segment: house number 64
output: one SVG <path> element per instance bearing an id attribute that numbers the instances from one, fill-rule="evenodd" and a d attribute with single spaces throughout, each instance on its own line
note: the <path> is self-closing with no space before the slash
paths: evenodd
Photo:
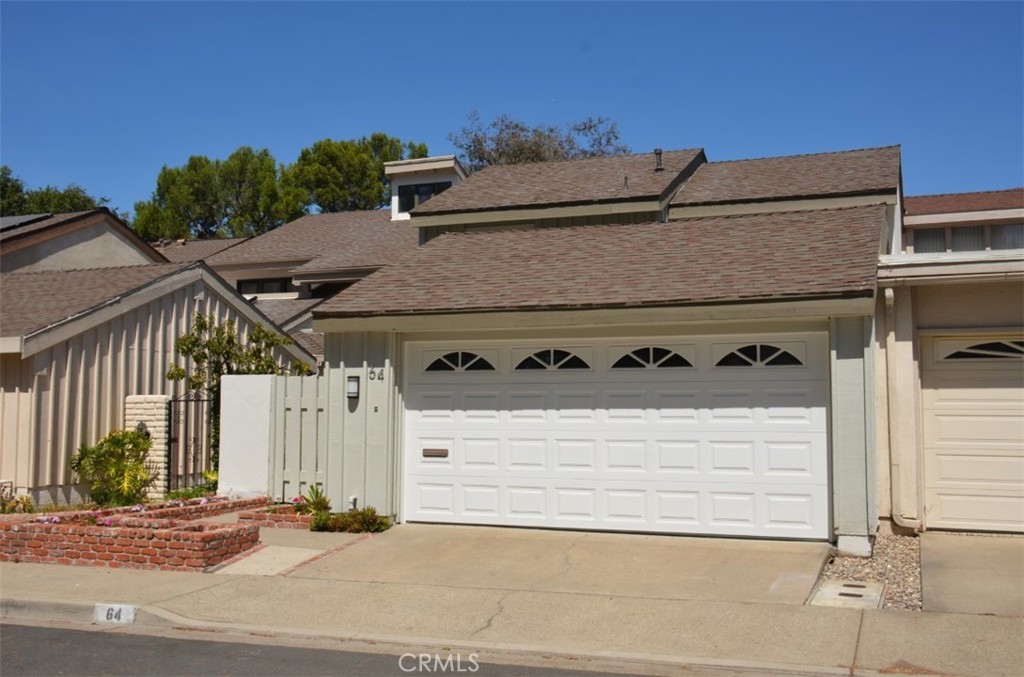
<path id="1" fill-rule="evenodd" d="M 384 381 L 384 372 L 383 368 L 375 370 L 372 367 L 369 371 L 369 380 L 375 380 Z"/>

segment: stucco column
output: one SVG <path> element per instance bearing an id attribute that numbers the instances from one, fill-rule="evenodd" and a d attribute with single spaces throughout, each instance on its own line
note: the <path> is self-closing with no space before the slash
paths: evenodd
<path id="1" fill-rule="evenodd" d="M 126 398 L 125 402 L 124 427 L 128 429 L 142 429 L 149 434 L 152 444 L 147 458 L 151 471 L 156 474 L 156 480 L 147 493 L 147 498 L 152 499 L 161 498 L 167 493 L 169 485 L 167 472 L 169 449 L 169 406 L 170 396 L 164 395 L 133 395 Z"/>
<path id="2" fill-rule="evenodd" d="M 834 522 L 839 552 L 846 554 L 865 556 L 871 555 L 871 539 L 878 525 L 871 523 L 873 491 L 871 485 L 875 482 L 873 462 L 873 394 L 869 375 L 871 348 L 868 328 L 871 318 L 850 317 L 833 319 L 831 325 L 831 373 L 832 407 L 831 417 L 832 473 Z"/>

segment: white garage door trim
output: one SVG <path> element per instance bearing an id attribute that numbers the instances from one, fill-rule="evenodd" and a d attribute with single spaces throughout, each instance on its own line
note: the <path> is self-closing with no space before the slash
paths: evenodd
<path id="1" fill-rule="evenodd" d="M 1024 345 L 1020 335 L 927 337 L 922 339 L 922 401 L 925 513 L 925 523 L 928 528 L 1024 532 Z"/>
<path id="2" fill-rule="evenodd" d="M 403 516 L 408 521 L 811 539 L 829 538 L 828 435 L 828 334 L 811 334 L 574 340 L 419 342 L 406 344 Z"/>

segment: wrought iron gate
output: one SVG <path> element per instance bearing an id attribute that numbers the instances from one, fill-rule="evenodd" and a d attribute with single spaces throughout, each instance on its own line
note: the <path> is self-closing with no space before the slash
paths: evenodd
<path id="1" fill-rule="evenodd" d="M 168 404 L 169 435 L 168 444 L 168 465 L 167 469 L 168 489 L 173 490 L 197 486 L 203 482 L 203 472 L 212 469 L 213 429 L 210 418 L 210 399 L 198 391 L 191 391 L 177 398 L 171 399 Z"/>

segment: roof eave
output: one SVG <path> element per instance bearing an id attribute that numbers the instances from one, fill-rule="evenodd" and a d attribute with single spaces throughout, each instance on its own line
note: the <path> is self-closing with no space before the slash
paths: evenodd
<path id="1" fill-rule="evenodd" d="M 875 287 L 838 294 L 822 294 L 814 296 L 722 300 L 694 303 L 572 307 L 535 309 L 517 308 L 437 311 L 428 313 L 404 314 L 313 313 L 313 330 L 325 333 L 355 331 L 385 331 L 406 332 L 496 329 L 564 328 L 574 326 L 605 326 L 619 323 L 633 326 L 642 324 L 661 325 L 679 322 L 701 322 L 798 319 L 822 320 L 829 317 L 846 316 L 867 316 L 873 314 L 875 301 Z"/>

